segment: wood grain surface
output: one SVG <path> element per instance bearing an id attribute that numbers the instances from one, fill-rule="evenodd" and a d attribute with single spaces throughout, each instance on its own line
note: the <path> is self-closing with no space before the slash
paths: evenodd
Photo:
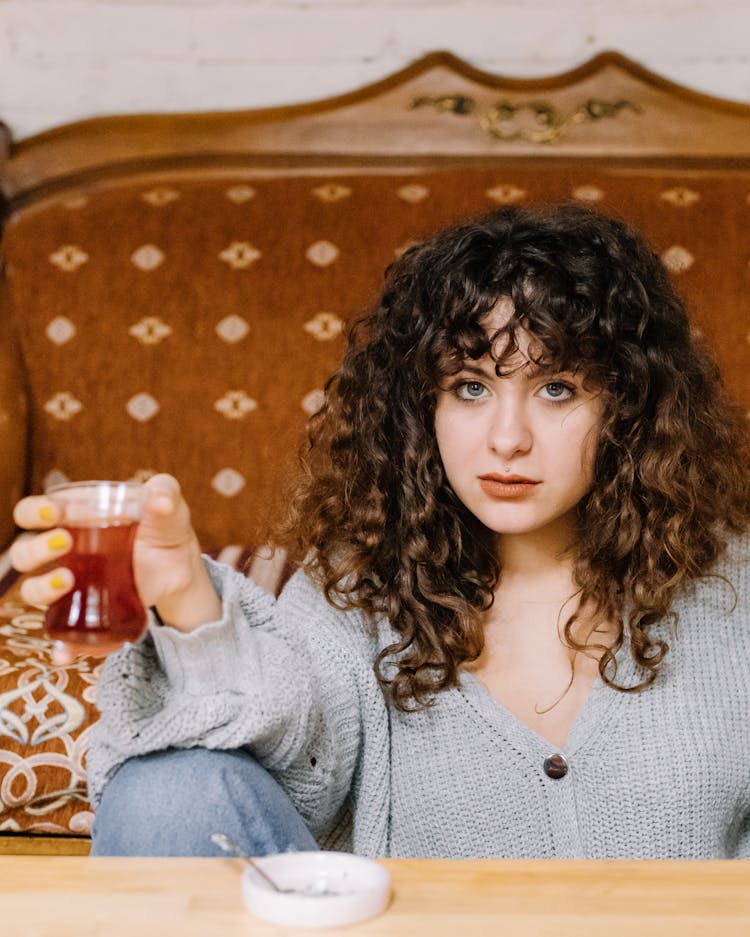
<path id="1" fill-rule="evenodd" d="M 381 917 L 351 927 L 310 933 L 359 933 L 368 937 L 549 937 L 672 937 L 746 937 L 750 932 L 750 862 L 599 861 L 589 862 L 482 860 L 478 861 L 386 860 L 393 877 L 393 896 L 389 909 Z M 240 889 L 241 864 L 231 859 L 143 859 L 19 856 L 0 858 L 0 911 L 3 933 L 47 937 L 106 937 L 166 935 L 256 935 L 260 937 L 304 932 L 262 924 L 243 908 Z"/>

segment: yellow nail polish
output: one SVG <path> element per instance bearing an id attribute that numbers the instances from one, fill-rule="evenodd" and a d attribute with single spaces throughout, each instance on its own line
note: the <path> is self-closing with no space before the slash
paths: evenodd
<path id="1" fill-rule="evenodd" d="M 52 507 L 48 506 L 43 506 L 38 510 L 38 515 L 41 520 L 46 523 L 52 523 L 55 519 L 55 515 Z"/>
<path id="2" fill-rule="evenodd" d="M 68 537 L 62 533 L 57 533 L 49 537 L 47 542 L 48 546 L 51 550 L 58 550 L 63 549 L 68 546 L 69 542 Z"/>
<path id="3" fill-rule="evenodd" d="M 51 577 L 50 582 L 50 586 L 56 591 L 60 590 L 64 588 L 66 584 L 63 576 L 59 574 L 56 574 Z"/>

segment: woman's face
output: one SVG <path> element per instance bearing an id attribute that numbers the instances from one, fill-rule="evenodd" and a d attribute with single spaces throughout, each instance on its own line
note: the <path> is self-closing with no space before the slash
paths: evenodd
<path id="1" fill-rule="evenodd" d="M 583 374 L 539 370 L 529 358 L 533 345 L 528 333 L 517 333 L 518 352 L 502 368 L 513 372 L 498 378 L 492 357 L 465 361 L 463 370 L 438 392 L 435 417 L 436 438 L 446 475 L 456 495 L 480 522 L 498 534 L 519 534 L 540 531 L 569 514 L 591 488 L 597 441 L 604 408 L 600 393 L 583 388 Z M 510 313 L 507 304 L 500 304 L 487 320 L 487 330 L 490 335 L 503 325 Z"/>

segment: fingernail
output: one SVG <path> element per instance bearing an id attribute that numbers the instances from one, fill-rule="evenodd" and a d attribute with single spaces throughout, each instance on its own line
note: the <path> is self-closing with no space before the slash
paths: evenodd
<path id="1" fill-rule="evenodd" d="M 56 591 L 61 590 L 65 588 L 66 584 L 65 580 L 63 576 L 59 574 L 56 574 L 51 577 L 50 582 L 50 587 Z"/>
<path id="2" fill-rule="evenodd" d="M 63 533 L 57 533 L 50 536 L 47 541 L 49 549 L 54 550 L 58 550 L 66 548 L 69 544 L 69 540 L 67 535 Z"/>
<path id="3" fill-rule="evenodd" d="M 44 522 L 49 523 L 53 522 L 55 518 L 55 514 L 53 509 L 49 506 L 44 506 L 39 509 L 38 514 L 39 518 Z"/>

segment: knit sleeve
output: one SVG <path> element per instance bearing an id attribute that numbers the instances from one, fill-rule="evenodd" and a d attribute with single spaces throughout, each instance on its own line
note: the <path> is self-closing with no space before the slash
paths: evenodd
<path id="1" fill-rule="evenodd" d="M 737 842 L 737 850 L 734 858 L 750 860 L 750 812 L 744 819 L 739 831 Z"/>
<path id="2" fill-rule="evenodd" d="M 222 600 L 222 618 L 186 634 L 151 622 L 145 639 L 110 656 L 104 666 L 96 691 L 100 718 L 92 730 L 86 769 L 92 803 L 97 805 L 105 782 L 125 759 L 168 748 L 248 749 L 283 785 L 313 832 L 330 826 L 348 794 L 359 744 L 360 722 L 355 668 L 342 646 L 322 647 L 326 635 L 335 635 L 339 619 L 347 617 L 331 607 L 301 572 L 290 581 L 278 601 L 238 573 L 206 560 L 213 583 Z"/>
<path id="3" fill-rule="evenodd" d="M 744 683 L 740 683 L 740 692 L 744 692 L 745 710 L 747 712 L 747 701 L 750 689 L 750 530 L 743 535 L 731 540 L 725 561 L 726 568 L 719 570 L 732 584 L 736 601 L 736 613 L 733 617 L 737 623 L 734 638 L 736 642 L 736 655 L 734 672 L 739 676 L 744 674 Z M 748 778 L 744 794 L 739 800 L 746 812 L 739 825 L 733 858 L 750 860 L 750 778 Z M 745 728 L 742 739 L 743 745 L 748 735 Z"/>

